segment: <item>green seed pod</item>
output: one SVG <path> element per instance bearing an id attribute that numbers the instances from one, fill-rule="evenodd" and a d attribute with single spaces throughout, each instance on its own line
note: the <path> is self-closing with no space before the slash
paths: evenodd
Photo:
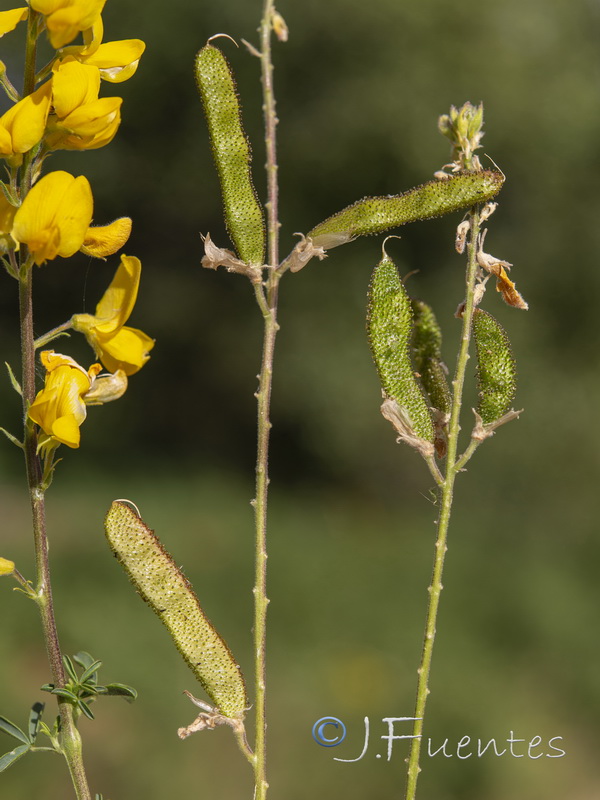
<path id="1" fill-rule="evenodd" d="M 431 307 L 422 301 L 412 299 L 411 304 L 414 317 L 414 325 L 412 345 L 416 371 L 420 376 L 422 385 L 429 397 L 431 406 L 445 415 L 450 413 L 451 397 L 446 376 L 446 372 L 442 364 L 441 351 L 442 334 L 438 323 Z"/>
<path id="2" fill-rule="evenodd" d="M 425 399 L 415 377 L 410 357 L 410 347 L 413 317 L 411 303 L 393 262 L 385 255 L 375 268 L 369 289 L 367 324 L 368 337 L 385 396 L 396 401 L 409 418 L 411 427 L 416 436 L 429 442 L 434 442 L 434 429 L 430 412 Z"/>
<path id="3" fill-rule="evenodd" d="M 121 501 L 114 501 L 106 517 L 105 530 L 109 545 L 140 595 L 166 626 L 177 648 L 221 714 L 229 718 L 241 719 L 248 704 L 242 675 L 229 649 L 205 615 L 190 584 L 155 535 L 129 505 Z"/>
<path id="4" fill-rule="evenodd" d="M 477 410 L 484 424 L 495 422 L 509 410 L 514 399 L 516 391 L 516 367 L 509 340 L 505 331 L 495 318 L 481 309 L 476 309 L 473 318 L 473 335 L 475 340 L 477 355 L 477 377 L 479 389 L 479 402 Z"/>
<path id="5" fill-rule="evenodd" d="M 241 113 L 234 80 L 229 64 L 222 52 L 208 43 L 196 56 L 195 67 L 196 82 L 203 104 L 209 130 L 214 157 L 221 184 L 227 228 L 241 260 L 250 265 L 260 266 L 264 263 L 265 251 L 265 228 L 262 210 L 257 198 L 250 172 L 251 156 L 250 145 L 242 127 Z"/>
<path id="6" fill-rule="evenodd" d="M 504 176 L 499 171 L 488 170 L 452 175 L 445 179 L 429 181 L 402 194 L 377 197 L 367 197 L 342 210 L 315 227 L 308 234 L 315 246 L 320 246 L 327 250 L 350 241 L 358 236 L 379 233 L 414 221 L 432 218 L 489 200 L 498 193 L 504 181 Z"/>

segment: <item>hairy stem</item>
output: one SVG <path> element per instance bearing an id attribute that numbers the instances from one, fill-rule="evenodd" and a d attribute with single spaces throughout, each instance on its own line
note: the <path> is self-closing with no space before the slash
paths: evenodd
<path id="1" fill-rule="evenodd" d="M 35 597 L 40 613 L 47 654 L 53 683 L 58 687 L 65 687 L 65 675 L 55 619 L 51 586 L 46 527 L 43 471 L 37 452 L 37 434 L 27 415 L 29 408 L 35 397 L 35 351 L 33 327 L 32 278 L 32 264 L 23 247 L 19 272 L 19 295 L 22 368 L 22 390 L 24 425 L 24 452 L 31 509 L 36 563 L 36 582 Z M 92 800 L 83 765 L 81 739 L 74 720 L 73 707 L 60 698 L 58 702 L 61 722 L 60 744 L 67 763 L 78 800 Z M 30 10 L 26 43 L 24 97 L 35 89 L 35 67 L 37 32 L 37 14 Z M 20 192 L 22 200 L 30 189 L 31 173 L 31 154 L 25 154 L 20 173 Z"/>
<path id="2" fill-rule="evenodd" d="M 460 428 L 459 422 L 462 405 L 463 388 L 468 361 L 474 303 L 474 291 L 478 267 L 476 258 L 477 244 L 480 226 L 479 209 L 471 211 L 471 236 L 468 252 L 465 307 L 462 318 L 462 333 L 453 386 L 453 398 L 448 433 L 448 446 L 445 477 L 439 491 L 440 510 L 432 578 L 428 591 L 429 597 L 421 662 L 419 667 L 413 731 L 408 766 L 405 800 L 415 800 L 418 777 L 422 736 L 427 698 L 429 694 L 429 681 L 442 583 L 443 568 L 447 549 L 447 536 L 451 515 L 455 477 L 460 470 L 457 461 L 458 439 Z M 460 467 L 465 463 L 462 458 Z"/>
<path id="3" fill-rule="evenodd" d="M 268 274 L 266 293 L 264 285 L 255 285 L 256 298 L 263 315 L 264 325 L 262 359 L 257 396 L 258 414 L 258 434 L 256 472 L 256 493 L 254 502 L 256 532 L 254 604 L 255 692 L 255 720 L 256 728 L 254 754 L 255 786 L 255 800 L 265 800 L 268 788 L 266 775 L 266 622 L 268 601 L 267 592 L 267 511 L 269 478 L 268 465 L 270 430 L 270 408 L 275 341 L 278 329 L 277 308 L 279 277 L 276 272 L 279 258 L 278 247 L 279 231 L 278 208 L 278 185 L 276 151 L 276 117 L 271 54 L 271 25 L 274 8 L 272 0 L 265 0 L 260 30 L 261 42 L 261 68 L 265 130 L 268 201 L 267 200 Z"/>

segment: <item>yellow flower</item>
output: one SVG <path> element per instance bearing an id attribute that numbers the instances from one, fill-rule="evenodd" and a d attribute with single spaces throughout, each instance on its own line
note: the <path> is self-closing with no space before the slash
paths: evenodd
<path id="1" fill-rule="evenodd" d="M 79 447 L 80 439 L 80 427 L 86 417 L 86 407 L 83 397 L 91 388 L 95 378 L 101 370 L 101 364 L 93 364 L 87 372 L 70 357 L 48 350 L 41 353 L 40 358 L 46 370 L 45 386 L 37 395 L 29 410 L 28 415 L 43 431 L 39 439 L 39 447 L 54 447 L 61 443 L 73 448 Z"/>
<path id="2" fill-rule="evenodd" d="M 50 105 L 52 82 L 48 81 L 34 92 L 13 105 L 0 119 L 0 155 L 9 157 L 23 154 L 40 142 L 43 137 Z"/>
<path id="3" fill-rule="evenodd" d="M 33 186 L 15 215 L 12 234 L 14 240 L 27 245 L 37 265 L 41 265 L 44 261 L 53 259 L 57 256 L 68 257 L 74 254 L 82 245 L 91 222 L 93 209 L 93 199 L 89 182 L 84 176 L 75 177 L 64 171 L 56 171 L 47 174 Z"/>
<path id="4" fill-rule="evenodd" d="M 131 375 L 138 371 L 149 359 L 149 352 L 154 345 L 154 340 L 141 331 L 124 325 L 132 312 L 137 296 L 141 272 L 141 264 L 138 258 L 123 255 L 118 269 L 109 287 L 96 307 L 95 315 L 85 314 L 77 314 L 72 317 L 71 322 L 74 329 L 84 334 L 100 360 L 107 369 L 113 373 L 120 369 L 127 375 Z"/>
<path id="5" fill-rule="evenodd" d="M 71 56 L 89 66 L 94 66 L 99 69 L 102 79 L 114 83 L 124 82 L 134 74 L 145 49 L 145 43 L 138 39 L 121 40 L 102 44 L 103 30 L 102 20 L 99 16 L 92 29 L 84 34 L 84 46 L 72 46 L 63 50 L 61 56 Z"/>
<path id="6" fill-rule="evenodd" d="M 49 149 L 86 150 L 102 147 L 113 139 L 120 124 L 120 111 L 122 97 L 98 98 L 100 83 L 100 73 L 97 67 L 84 65 L 70 57 L 55 64 L 52 84 L 53 90 L 53 106 L 54 112 L 49 119 L 46 142 Z"/>
<path id="7" fill-rule="evenodd" d="M 30 7 L 46 16 L 46 25 L 52 47 L 58 49 L 71 42 L 81 32 L 92 28 L 102 12 L 105 0 L 30 0 Z"/>
<path id="8" fill-rule="evenodd" d="M 14 29 L 20 21 L 22 21 L 26 19 L 28 15 L 28 7 L 22 7 L 0 12 L 0 37 Z"/>
<path id="9" fill-rule="evenodd" d="M 15 568 L 15 564 L 11 561 L 0 556 L 0 576 L 5 575 L 9 575 L 13 573 Z"/>

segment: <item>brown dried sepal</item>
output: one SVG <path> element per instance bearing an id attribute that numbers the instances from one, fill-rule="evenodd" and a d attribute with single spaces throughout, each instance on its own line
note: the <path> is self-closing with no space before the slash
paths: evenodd
<path id="1" fill-rule="evenodd" d="M 477 262 L 480 267 L 491 274 L 495 275 L 497 279 L 496 286 L 497 291 L 501 293 L 504 301 L 511 306 L 521 310 L 528 310 L 528 304 L 521 295 L 515 288 L 515 283 L 508 278 L 507 271 L 513 265 L 508 262 L 498 259 L 483 251 L 483 245 L 487 231 L 485 230 L 481 235 L 479 240 L 477 252 Z"/>
<path id="2" fill-rule="evenodd" d="M 216 270 L 220 266 L 224 266 L 227 271 L 246 275 L 253 282 L 260 282 L 262 279 L 262 268 L 257 266 L 251 266 L 242 261 L 230 250 L 216 246 L 207 232 L 206 238 L 201 235 L 204 244 L 205 254 L 201 261 L 202 267 Z"/>
<path id="3" fill-rule="evenodd" d="M 515 419 L 517 419 L 524 409 L 516 411 L 512 409 L 493 422 L 487 423 L 483 423 L 482 418 L 475 409 L 472 409 L 475 416 L 475 425 L 471 434 L 471 438 L 480 442 L 494 435 L 497 428 Z"/>
<path id="4" fill-rule="evenodd" d="M 435 448 L 433 443 L 416 435 L 405 410 L 397 401 L 391 398 L 385 398 L 380 409 L 383 417 L 391 423 L 398 435 L 398 442 L 404 442 L 418 451 L 426 460 L 431 458 L 434 454 Z"/>
<path id="5" fill-rule="evenodd" d="M 300 271 L 313 257 L 317 257 L 320 261 L 327 257 L 325 250 L 322 246 L 315 246 L 311 238 L 307 237 L 300 233 L 297 233 L 301 238 L 292 251 L 282 264 L 282 266 L 294 273 Z"/>
<path id="6" fill-rule="evenodd" d="M 204 730 L 212 730 L 221 725 L 227 725 L 233 728 L 235 732 L 239 733 L 245 730 L 244 725 L 241 719 L 233 719 L 222 714 L 214 707 L 195 697 L 188 691 L 184 689 L 184 694 L 197 706 L 203 709 L 193 722 L 189 725 L 178 729 L 177 734 L 180 739 L 185 739 L 194 733 Z"/>

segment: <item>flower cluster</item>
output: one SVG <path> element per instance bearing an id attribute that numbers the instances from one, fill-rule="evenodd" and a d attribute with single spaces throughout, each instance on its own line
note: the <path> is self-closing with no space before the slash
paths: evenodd
<path id="1" fill-rule="evenodd" d="M 17 93 L 0 61 L 0 82 L 13 105 L 0 118 L 0 157 L 6 162 L 9 178 L 0 188 L 0 256 L 10 276 L 20 279 L 37 264 L 38 268 L 58 257 L 67 258 L 79 251 L 102 260 L 123 248 L 131 233 L 131 219 L 122 217 L 105 226 L 93 226 L 93 195 L 88 179 L 58 169 L 41 176 L 44 159 L 55 150 L 93 150 L 111 143 L 120 125 L 122 97 L 100 97 L 102 82 L 119 83 L 133 76 L 146 45 L 135 39 L 105 42 L 101 15 L 105 0 L 30 0 L 27 6 L 0 12 L 0 37 L 26 22 L 37 38 L 45 31 L 55 54 L 49 64 L 39 71 L 24 97 Z M 98 305 L 95 314 L 76 314 L 59 330 L 73 329 L 84 334 L 99 361 L 86 370 L 68 356 L 44 349 L 40 360 L 46 372 L 45 383 L 29 407 L 28 418 L 39 427 L 38 443 L 47 452 L 62 444 L 74 448 L 80 445 L 80 429 L 88 405 L 101 404 L 118 398 L 126 391 L 128 378 L 146 363 L 154 341 L 140 330 L 125 326 L 136 301 L 142 266 L 136 257 L 123 255 L 113 280 Z M 46 344 L 54 337 L 41 337 Z M 82 44 L 74 42 L 81 35 Z"/>

